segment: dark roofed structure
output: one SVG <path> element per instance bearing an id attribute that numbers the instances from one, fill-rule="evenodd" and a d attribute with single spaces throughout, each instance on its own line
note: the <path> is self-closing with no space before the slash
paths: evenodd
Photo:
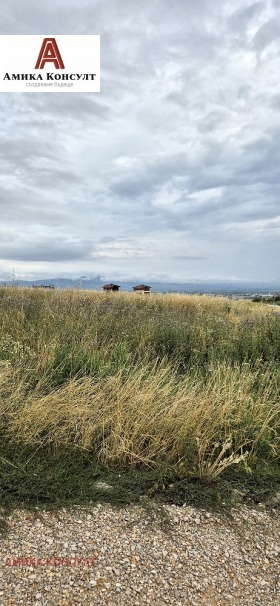
<path id="1" fill-rule="evenodd" d="M 134 292 L 138 293 L 139 294 L 150 294 L 151 286 L 141 284 L 133 287 Z"/>
<path id="2" fill-rule="evenodd" d="M 32 285 L 32 288 L 40 288 L 49 289 L 53 289 L 56 287 L 53 285 L 47 285 L 41 284 L 39 285 Z"/>
<path id="3" fill-rule="evenodd" d="M 110 283 L 112 284 L 103 285 L 102 288 L 103 290 L 108 292 L 109 290 L 109 292 L 114 291 L 118 291 L 120 287 L 119 285 L 114 284 Z"/>

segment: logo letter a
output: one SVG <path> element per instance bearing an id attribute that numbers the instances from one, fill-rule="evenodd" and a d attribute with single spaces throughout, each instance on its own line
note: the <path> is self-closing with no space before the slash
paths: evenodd
<path id="1" fill-rule="evenodd" d="M 44 38 L 38 58 L 34 69 L 43 69 L 46 63 L 53 63 L 56 69 L 64 69 L 65 67 L 59 50 L 56 42 L 55 38 Z"/>

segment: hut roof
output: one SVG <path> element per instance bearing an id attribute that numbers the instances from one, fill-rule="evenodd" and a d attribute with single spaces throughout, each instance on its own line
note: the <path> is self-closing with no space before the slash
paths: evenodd
<path id="1" fill-rule="evenodd" d="M 105 285 L 102 286 L 103 289 L 120 288 L 120 286 L 112 283 Z"/>
<path id="2" fill-rule="evenodd" d="M 134 286 L 133 289 L 136 290 L 148 290 L 152 287 L 151 286 L 143 285 L 136 285 L 138 286 Z"/>

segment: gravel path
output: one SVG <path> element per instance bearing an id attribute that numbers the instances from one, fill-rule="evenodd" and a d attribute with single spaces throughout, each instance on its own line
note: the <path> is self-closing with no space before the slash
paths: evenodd
<path id="1" fill-rule="evenodd" d="M 277 598 L 277 588 L 279 569 L 279 514 L 274 510 L 267 511 L 261 508 L 249 509 L 244 506 L 233 508 L 229 514 L 210 513 L 187 506 L 179 507 L 172 505 L 157 506 L 151 502 L 147 508 L 132 506 L 119 510 L 103 504 L 85 509 L 78 507 L 69 511 L 28 513 L 21 511 L 14 512 L 8 519 L 10 529 L 1 539 L 0 606 L 45 606 L 151 605 L 202 606 L 267 606 L 279 604 L 279 593 Z"/>

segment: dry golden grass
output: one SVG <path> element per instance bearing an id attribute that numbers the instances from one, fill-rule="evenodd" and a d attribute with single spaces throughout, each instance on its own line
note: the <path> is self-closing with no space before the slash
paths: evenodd
<path id="1" fill-rule="evenodd" d="M 0 427 L 5 438 L 36 448 L 43 445 L 57 449 L 75 444 L 77 448 L 90 450 L 105 467 L 170 464 L 178 474 L 216 478 L 227 466 L 246 461 L 246 466 L 258 458 L 270 459 L 279 455 L 279 361 L 280 341 L 279 318 L 270 307 L 225 298 L 188 295 L 155 295 L 141 297 L 130 293 L 107 294 L 88 291 L 31 291 L 15 289 L 0 289 L 1 322 L 0 329 Z"/>
<path id="2" fill-rule="evenodd" d="M 2 407 L 7 432 L 21 443 L 36 447 L 47 443 L 56 448 L 72 444 L 95 453 L 101 463 L 109 467 L 117 465 L 134 466 L 140 463 L 152 465 L 164 462 L 176 467 L 182 475 L 215 477 L 228 466 L 239 462 L 248 456 L 248 460 L 252 461 L 261 443 L 269 437 L 272 455 L 276 453 L 279 444 L 275 428 L 280 409 L 273 385 L 265 374 L 259 377 L 258 389 L 254 392 L 255 375 L 247 367 L 232 369 L 222 366 L 209 371 L 211 377 L 206 382 L 195 376 L 186 376 L 182 382 L 175 378 L 170 367 L 155 367 L 135 369 L 128 377 L 123 377 L 122 373 L 96 381 L 89 377 L 70 380 L 58 389 L 43 396 L 39 384 L 33 393 L 26 393 L 23 382 L 14 393 L 11 389 L 11 371 L 2 371 L 1 378 L 2 393 L 6 393 L 6 405 Z"/>

